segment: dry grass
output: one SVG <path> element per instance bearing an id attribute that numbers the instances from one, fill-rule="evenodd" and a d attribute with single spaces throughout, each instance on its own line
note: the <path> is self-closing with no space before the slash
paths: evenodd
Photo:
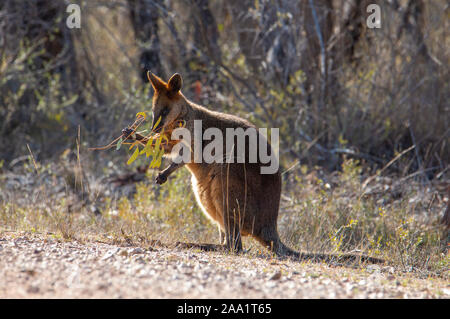
<path id="1" fill-rule="evenodd" d="M 356 160 L 346 160 L 340 173 L 324 175 L 319 169 L 310 170 L 305 166 L 300 166 L 284 175 L 284 187 L 278 227 L 283 240 L 293 248 L 309 251 L 340 253 L 357 250 L 385 259 L 399 271 L 416 272 L 422 275 L 435 275 L 447 277 L 450 259 L 446 246 L 446 236 L 438 220 L 448 200 L 435 186 L 426 186 L 413 182 L 407 183 L 387 177 L 378 177 L 363 190 L 363 170 Z M 92 199 L 83 207 L 76 207 L 75 203 L 80 201 L 80 197 L 66 187 L 58 189 L 55 181 L 60 174 L 53 165 L 38 165 L 38 173 L 30 162 L 25 164 L 22 170 L 23 176 L 33 182 L 32 191 L 24 192 L 25 185 L 18 185 L 11 193 L 12 177 L 3 174 L 2 191 L 5 195 L 0 203 L 0 230 L 45 233 L 65 240 L 96 241 L 118 244 L 151 245 L 157 240 L 167 243 L 181 242 L 218 243 L 217 230 L 201 212 L 196 203 L 190 185 L 190 177 L 186 170 L 181 170 L 162 187 L 153 184 L 154 173 L 148 172 L 145 181 L 136 184 L 134 195 L 127 196 L 112 196 L 113 192 L 102 182 L 95 184 L 91 175 L 85 180 L 89 185 L 90 194 L 84 195 Z M 268 253 L 252 239 L 245 239 L 244 244 L 251 258 Z M 101 214 L 94 214 L 92 206 L 98 208 Z"/>

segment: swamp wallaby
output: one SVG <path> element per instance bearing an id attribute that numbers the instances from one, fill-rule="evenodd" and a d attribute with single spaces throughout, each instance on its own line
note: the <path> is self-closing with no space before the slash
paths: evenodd
<path id="1" fill-rule="evenodd" d="M 192 161 L 185 163 L 172 163 L 157 175 L 156 180 L 157 184 L 163 184 L 171 173 L 185 165 L 192 174 L 192 186 L 198 203 L 203 211 L 219 228 L 221 244 L 225 244 L 228 249 L 236 251 L 242 250 L 241 236 L 251 236 L 278 255 L 295 257 L 303 259 L 327 260 L 338 257 L 325 254 L 302 253 L 294 251 L 283 244 L 280 239 L 277 230 L 277 220 L 279 208 L 281 191 L 281 175 L 277 167 L 276 172 L 261 174 L 261 167 L 267 167 L 267 163 L 262 163 L 259 158 L 255 161 L 248 161 L 252 156 L 250 150 L 258 152 L 261 147 L 266 148 L 271 156 L 273 149 L 262 134 L 257 132 L 257 141 L 246 135 L 244 154 L 238 154 L 239 148 L 234 145 L 232 149 L 226 147 L 224 142 L 222 151 L 223 163 L 217 162 L 194 161 L 194 155 L 196 144 L 192 142 L 189 155 Z M 160 131 L 177 121 L 183 121 L 187 130 L 195 136 L 195 121 L 201 121 L 201 135 L 209 128 L 213 128 L 220 133 L 227 134 L 227 129 L 250 128 L 257 129 L 254 125 L 246 120 L 236 116 L 213 111 L 189 101 L 181 92 L 182 78 L 179 74 L 174 74 L 167 83 L 149 71 L 148 78 L 154 89 L 152 110 L 154 122 L 152 126 L 155 131 Z M 375 258 L 348 254 L 338 258 L 366 260 L 373 262 L 380 261 Z M 175 144 L 171 143 L 164 146 L 166 154 L 170 154 Z M 200 152 L 208 147 L 208 143 L 203 140 Z M 246 161 L 236 161 L 239 156 L 244 157 Z M 234 157 L 233 163 L 225 160 Z"/>

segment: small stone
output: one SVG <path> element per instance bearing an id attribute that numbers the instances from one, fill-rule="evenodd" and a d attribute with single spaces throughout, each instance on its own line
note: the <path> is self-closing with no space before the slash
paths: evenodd
<path id="1" fill-rule="evenodd" d="M 105 255 L 99 260 L 106 260 L 112 257 L 119 252 L 120 248 L 115 248 L 117 249 L 112 249 L 105 253 Z"/>
<path id="2" fill-rule="evenodd" d="M 382 272 L 386 272 L 390 274 L 393 274 L 395 272 L 395 268 L 391 266 L 385 266 L 387 267 L 383 267 L 381 270 Z"/>
<path id="3" fill-rule="evenodd" d="M 281 271 L 277 271 L 277 272 L 273 274 L 270 278 L 270 280 L 279 280 L 282 276 L 282 275 Z"/>
<path id="4" fill-rule="evenodd" d="M 138 247 L 134 248 L 131 252 L 131 254 L 141 254 L 145 252 L 142 248 Z"/>
<path id="5" fill-rule="evenodd" d="M 36 273 L 36 271 L 32 269 L 22 269 L 21 272 L 23 272 L 28 275 L 30 276 L 34 276 Z"/>
<path id="6" fill-rule="evenodd" d="M 382 271 L 381 270 L 381 267 L 378 265 L 371 264 L 366 267 L 366 270 L 371 273 L 378 272 Z"/>
<path id="7" fill-rule="evenodd" d="M 101 283 L 97 285 L 97 289 L 100 290 L 106 290 L 108 288 L 108 284 Z"/>
<path id="8" fill-rule="evenodd" d="M 27 292 L 32 293 L 38 293 L 40 291 L 39 287 L 35 286 L 31 285 L 33 286 L 29 286 L 27 290 Z"/>
<path id="9" fill-rule="evenodd" d="M 268 288 L 272 288 L 276 287 L 277 284 L 273 281 L 270 281 L 266 283 L 266 287 Z"/>

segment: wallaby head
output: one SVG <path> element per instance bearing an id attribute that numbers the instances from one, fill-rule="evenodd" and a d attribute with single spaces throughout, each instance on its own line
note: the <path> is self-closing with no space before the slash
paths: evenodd
<path id="1" fill-rule="evenodd" d="M 152 108 L 153 116 L 153 122 L 152 126 L 155 131 L 161 131 L 163 128 L 172 123 L 183 115 L 186 111 L 186 100 L 180 91 L 182 86 L 182 78 L 180 74 L 176 73 L 171 77 L 167 83 L 160 78 L 148 70 L 147 74 L 149 81 L 152 85 L 154 92 Z M 161 119 L 157 127 L 154 126 L 161 116 Z"/>

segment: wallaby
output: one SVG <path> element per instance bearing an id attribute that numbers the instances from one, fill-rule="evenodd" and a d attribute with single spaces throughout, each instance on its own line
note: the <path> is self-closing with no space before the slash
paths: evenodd
<path id="1" fill-rule="evenodd" d="M 220 243 L 232 251 L 238 251 L 242 250 L 241 236 L 251 236 L 278 255 L 295 257 L 303 259 L 330 260 L 336 258 L 365 260 L 378 263 L 380 259 L 364 256 L 347 254 L 339 257 L 326 254 L 302 253 L 292 250 L 283 244 L 277 231 L 277 221 L 281 192 L 281 175 L 278 169 L 274 174 L 262 174 L 260 169 L 263 165 L 259 160 L 255 163 L 248 163 L 248 142 L 246 138 L 245 153 L 246 162 L 242 163 L 235 162 L 211 163 L 192 161 L 188 163 L 172 163 L 158 174 L 156 178 L 156 183 L 163 184 L 171 173 L 185 165 L 192 174 L 191 180 L 194 193 L 199 205 L 206 216 L 218 225 L 220 234 Z M 210 110 L 189 100 L 181 93 L 182 83 L 182 77 L 177 73 L 172 76 L 167 83 L 157 76 L 148 71 L 148 78 L 154 89 L 152 109 L 154 122 L 152 126 L 155 131 L 160 131 L 172 123 L 181 120 L 185 123 L 185 127 L 194 135 L 194 120 L 202 120 L 202 133 L 209 128 L 218 128 L 225 136 L 227 128 L 256 128 L 253 124 L 239 117 Z M 262 139 L 269 151 L 273 151 L 266 138 L 259 133 L 258 142 Z M 171 153 L 174 144 L 164 145 L 165 153 Z M 230 154 L 224 147 L 224 156 L 237 156 L 234 152 Z M 207 143 L 203 143 L 202 148 L 206 147 Z M 160 118 L 160 123 L 155 123 Z"/>

